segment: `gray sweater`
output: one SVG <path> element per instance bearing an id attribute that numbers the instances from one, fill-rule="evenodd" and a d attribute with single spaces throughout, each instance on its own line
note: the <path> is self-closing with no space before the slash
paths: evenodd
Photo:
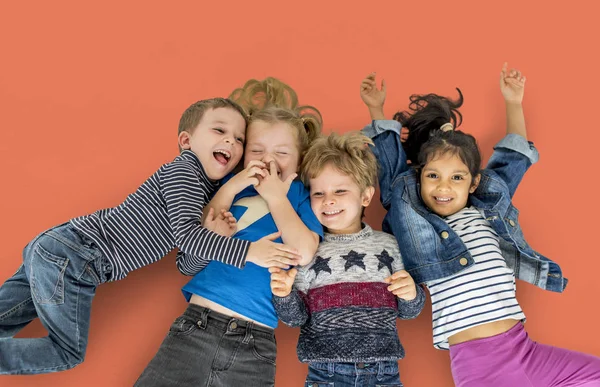
<path id="1" fill-rule="evenodd" d="M 387 290 L 388 284 L 382 281 L 392 274 L 404 268 L 396 240 L 389 234 L 373 230 L 366 224 L 363 229 L 355 234 L 339 235 L 326 233 L 311 263 L 299 269 L 292 293 L 286 297 L 272 297 L 279 318 L 286 324 L 293 327 L 302 326 L 297 349 L 300 362 L 368 362 L 398 360 L 404 357 L 404 350 L 398 337 L 396 319 L 414 319 L 422 310 L 425 300 L 424 290 L 417 285 L 417 297 L 410 301 L 401 300 Z"/>

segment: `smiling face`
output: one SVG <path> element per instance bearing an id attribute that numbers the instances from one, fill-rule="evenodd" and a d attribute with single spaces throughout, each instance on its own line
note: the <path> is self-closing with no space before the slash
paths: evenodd
<path id="1" fill-rule="evenodd" d="M 244 168 L 253 160 L 259 160 L 265 163 L 269 167 L 270 163 L 274 162 L 281 180 L 285 181 L 289 176 L 297 172 L 300 160 L 300 153 L 298 147 L 298 139 L 294 128 L 287 124 L 282 122 L 270 123 L 264 121 L 256 120 L 249 125 L 247 133 L 247 140 L 244 161 Z"/>
<path id="2" fill-rule="evenodd" d="M 326 228 L 329 233 L 336 234 L 351 234 L 359 232 L 362 227 L 362 216 L 363 208 L 368 206 L 374 193 L 374 187 L 367 187 L 362 193 L 359 186 L 353 178 L 348 175 L 341 172 L 331 164 L 327 164 L 316 177 L 310 179 L 311 208 L 317 217 L 320 223 Z"/>
<path id="3" fill-rule="evenodd" d="M 461 159 L 458 155 L 447 153 L 431 160 L 422 168 L 420 180 L 421 184 L 421 197 L 427 207 L 440 216 L 448 216 L 456 213 L 466 207 L 468 201 L 469 195 L 474 192 L 479 183 L 480 175 L 478 175 L 473 179 L 468 167 Z"/>
<path id="4" fill-rule="evenodd" d="M 222 108 L 210 109 L 205 112 L 197 126 L 192 131 L 182 131 L 179 135 L 179 144 L 181 148 L 193 151 L 199 159 L 208 177 L 212 180 L 219 180 L 232 171 L 241 159 L 243 151 L 246 123 L 241 114 L 232 108 L 226 107 Z"/>

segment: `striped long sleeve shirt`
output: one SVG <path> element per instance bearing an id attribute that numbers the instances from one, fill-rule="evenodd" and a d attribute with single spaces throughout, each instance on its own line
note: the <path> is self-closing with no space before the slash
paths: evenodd
<path id="1" fill-rule="evenodd" d="M 515 277 L 512 269 L 508 267 L 499 247 L 499 237 L 488 222 L 476 208 L 469 207 L 445 218 L 446 222 L 458 235 L 465 244 L 476 264 L 452 276 L 427 283 L 431 295 L 434 348 L 449 350 L 448 338 L 457 333 L 482 324 L 508 319 L 525 321 L 525 316 L 516 298 L 516 290 Z"/>
<path id="2" fill-rule="evenodd" d="M 185 150 L 171 162 L 164 165 L 147 180 L 118 207 L 100 210 L 92 214 L 72 219 L 71 223 L 77 230 L 96 243 L 113 268 L 109 281 L 122 279 L 130 272 L 159 260 L 173 249 L 178 248 L 176 263 L 179 270 L 186 275 L 194 275 L 204 268 L 212 259 L 238 267 L 243 267 L 250 242 L 221 236 L 201 226 L 202 211 L 219 184 L 208 178 L 198 158 L 192 151 Z"/>

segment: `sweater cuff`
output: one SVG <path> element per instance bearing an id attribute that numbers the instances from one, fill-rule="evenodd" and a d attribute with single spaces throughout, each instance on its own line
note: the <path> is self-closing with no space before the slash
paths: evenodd
<path id="1" fill-rule="evenodd" d="M 272 301 L 278 316 L 281 321 L 290 326 L 299 326 L 305 323 L 307 319 L 307 312 L 305 306 L 304 301 L 297 290 L 293 290 L 288 296 L 284 297 L 273 295 Z"/>
<path id="2" fill-rule="evenodd" d="M 417 284 L 416 287 L 417 291 L 417 295 L 414 299 L 409 301 L 399 298 L 398 299 L 399 317 L 403 319 L 410 319 L 415 318 L 419 315 L 422 310 L 424 306 L 426 297 L 423 288 Z"/>

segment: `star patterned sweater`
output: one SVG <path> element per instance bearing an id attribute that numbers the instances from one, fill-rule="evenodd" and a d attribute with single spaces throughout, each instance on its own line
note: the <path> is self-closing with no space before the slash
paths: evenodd
<path id="1" fill-rule="evenodd" d="M 393 236 L 376 230 L 365 224 L 360 233 L 343 235 L 326 233 L 311 264 L 299 268 L 292 292 L 286 297 L 273 296 L 273 302 L 279 318 L 288 326 L 301 326 L 297 352 L 301 362 L 369 362 L 398 360 L 404 357 L 404 350 L 398 337 L 396 318 L 409 319 L 417 317 L 424 305 L 425 297 L 423 289 L 417 285 L 417 297 L 409 302 L 399 298 L 387 290 L 388 284 L 382 281 L 393 273 L 404 269 L 397 243 Z"/>

